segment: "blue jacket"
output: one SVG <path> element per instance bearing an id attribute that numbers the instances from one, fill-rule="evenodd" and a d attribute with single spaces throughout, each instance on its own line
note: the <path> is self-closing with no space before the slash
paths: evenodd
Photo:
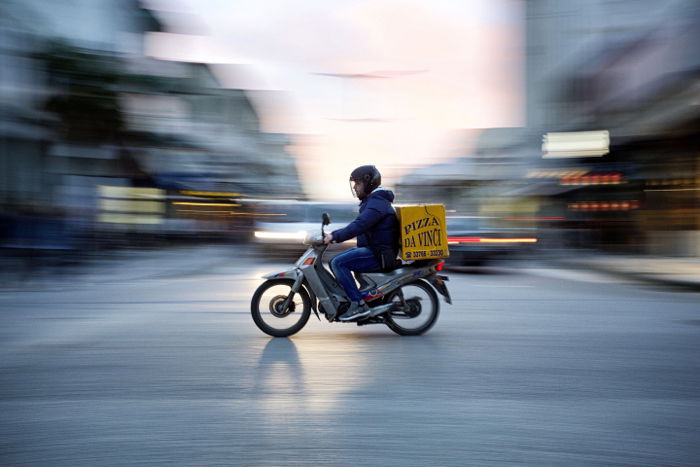
<path id="1" fill-rule="evenodd" d="M 340 243 L 357 236 L 357 247 L 370 247 L 377 253 L 381 250 L 387 249 L 398 250 L 398 244 L 399 226 L 395 211 L 392 205 L 394 197 L 393 191 L 377 188 L 368 196 L 361 200 L 358 217 L 346 227 L 332 232 L 334 241 Z"/>

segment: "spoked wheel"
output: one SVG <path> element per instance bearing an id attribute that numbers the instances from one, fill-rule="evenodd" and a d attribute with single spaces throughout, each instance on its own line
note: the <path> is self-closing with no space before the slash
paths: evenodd
<path id="1" fill-rule="evenodd" d="M 437 320 L 439 313 L 439 303 L 437 295 L 432 287 L 426 281 L 420 280 L 403 286 L 391 293 L 387 298 L 387 302 L 390 301 L 394 303 L 394 310 L 385 314 L 386 325 L 393 331 L 400 335 L 419 335 L 429 330 Z"/>
<path id="2" fill-rule="evenodd" d="M 253 320 L 260 330 L 274 337 L 285 337 L 294 334 L 303 328 L 309 319 L 311 310 L 310 299 L 304 287 L 295 293 L 291 300 L 287 300 L 291 292 L 294 281 L 290 280 L 271 280 L 262 284 L 254 293 L 251 303 L 251 312 Z"/>

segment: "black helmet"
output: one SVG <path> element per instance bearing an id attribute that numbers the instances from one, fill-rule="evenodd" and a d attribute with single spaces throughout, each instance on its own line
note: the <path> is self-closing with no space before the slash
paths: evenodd
<path id="1" fill-rule="evenodd" d="M 364 186 L 364 192 L 362 198 L 369 195 L 372 191 L 381 185 L 381 174 L 374 165 L 363 165 L 353 170 L 350 175 L 350 181 L 351 183 L 355 181 L 363 182 Z M 355 193 L 351 184 L 351 189 L 354 197 Z"/>

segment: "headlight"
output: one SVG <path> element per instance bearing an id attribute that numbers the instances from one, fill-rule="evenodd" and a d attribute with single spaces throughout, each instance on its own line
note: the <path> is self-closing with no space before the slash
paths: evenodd
<path id="1" fill-rule="evenodd" d="M 314 234 L 310 233 L 304 238 L 304 243 L 308 245 L 314 245 L 323 243 L 323 238 L 324 237 L 317 233 Z"/>
<path id="2" fill-rule="evenodd" d="M 307 232 L 302 230 L 295 232 L 284 232 L 262 231 L 255 231 L 253 235 L 257 238 L 265 239 L 288 240 L 303 240 L 306 238 Z"/>

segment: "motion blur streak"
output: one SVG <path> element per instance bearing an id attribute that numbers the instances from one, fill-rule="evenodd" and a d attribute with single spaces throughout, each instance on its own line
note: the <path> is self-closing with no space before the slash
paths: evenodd
<path id="1" fill-rule="evenodd" d="M 341 1 L 209 0 L 2 0 L 0 8 L 0 465 L 199 464 L 407 465 L 526 464 L 693 465 L 700 456 L 697 296 L 685 290 L 700 288 L 700 2 L 696 0 L 345 0 Z M 321 214 L 330 214 L 329 232 L 347 226 L 358 214 L 358 201 L 347 191 L 350 171 L 363 164 L 376 164 L 397 205 L 445 205 L 449 253 L 445 265 L 454 304 L 428 339 L 389 339 L 376 329 L 348 327 L 329 338 L 318 338 L 319 321 L 293 342 L 263 340 L 250 330 L 250 297 L 263 275 L 301 255 L 305 236 L 321 234 Z M 357 244 L 354 239 L 330 246 L 324 261 Z"/>

